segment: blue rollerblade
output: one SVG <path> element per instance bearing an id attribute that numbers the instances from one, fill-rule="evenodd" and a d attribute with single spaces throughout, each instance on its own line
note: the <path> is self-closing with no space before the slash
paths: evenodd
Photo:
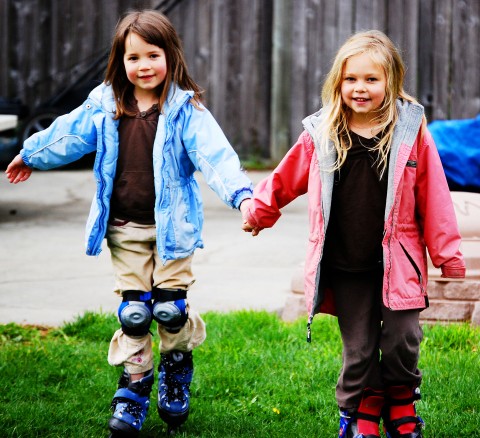
<path id="1" fill-rule="evenodd" d="M 111 432 L 110 438 L 125 437 L 136 437 L 139 433 L 147 414 L 150 402 L 149 398 L 154 380 L 153 368 L 139 381 L 131 382 L 130 375 L 125 369 L 119 380 L 117 390 L 112 401 L 112 406 L 113 414 L 109 421 L 109 428 Z"/>
<path id="2" fill-rule="evenodd" d="M 352 438 L 356 437 L 358 432 L 356 418 L 354 413 L 350 413 L 346 411 L 340 410 L 340 418 L 339 433 L 338 438 Z"/>
<path id="3" fill-rule="evenodd" d="M 158 404 L 157 406 L 160 417 L 168 426 L 168 430 L 169 434 L 173 434 L 188 418 L 190 405 L 190 392 L 189 388 L 193 375 L 193 357 L 192 352 L 187 352 L 173 351 L 167 354 L 161 353 L 161 362 L 158 369 L 159 373 L 158 390 Z"/>
<path id="4" fill-rule="evenodd" d="M 339 433 L 338 438 L 378 438 L 378 435 L 364 435 L 363 433 L 359 433 L 358 430 L 356 413 L 350 413 L 346 411 L 340 410 L 340 418 Z"/>

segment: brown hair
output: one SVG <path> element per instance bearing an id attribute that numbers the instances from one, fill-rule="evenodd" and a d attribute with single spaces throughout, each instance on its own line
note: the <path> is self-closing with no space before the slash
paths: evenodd
<path id="1" fill-rule="evenodd" d="M 125 114 L 130 115 L 126 108 L 127 100 L 131 94 L 133 87 L 127 77 L 124 65 L 125 42 L 128 35 L 133 32 L 149 44 L 157 46 L 165 51 L 167 68 L 167 75 L 164 81 L 159 87 L 159 108 L 162 109 L 165 102 L 171 85 L 176 86 L 184 90 L 192 90 L 194 94 L 192 102 L 197 108 L 203 90 L 197 85 L 193 79 L 189 76 L 180 39 L 175 29 L 166 16 L 154 10 L 144 10 L 127 13 L 117 24 L 108 61 L 104 82 L 112 86 L 116 104 L 116 120 Z"/>

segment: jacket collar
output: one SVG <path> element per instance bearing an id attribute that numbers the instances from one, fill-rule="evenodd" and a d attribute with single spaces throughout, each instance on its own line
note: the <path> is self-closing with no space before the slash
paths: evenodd
<path id="1" fill-rule="evenodd" d="M 401 132 L 405 131 L 407 135 L 406 140 L 407 144 L 412 145 L 415 139 L 422 121 L 424 110 L 423 106 L 417 103 L 409 102 L 401 99 L 397 99 L 396 104 L 398 112 L 398 119 L 395 131 L 397 132 Z M 302 122 L 304 127 L 314 139 L 317 136 L 316 131 L 323 117 L 323 111 L 322 109 L 306 117 Z"/>
<path id="2" fill-rule="evenodd" d="M 404 166 L 412 148 L 422 123 L 422 119 L 424 112 L 423 106 L 419 104 L 397 99 L 396 103 L 398 112 L 398 119 L 395 128 L 392 145 L 390 153 L 388 175 L 388 186 L 385 215 L 385 219 L 392 206 L 398 183 L 396 176 L 400 174 L 398 171 L 398 166 Z M 303 126 L 313 139 L 320 169 L 320 175 L 322 186 L 322 202 L 325 207 L 324 214 L 325 227 L 327 226 L 329 219 L 331 200 L 333 189 L 334 175 L 331 171 L 336 159 L 336 152 L 334 148 L 330 146 L 327 151 L 321 144 L 318 132 L 318 128 L 324 116 L 322 109 L 309 116 L 303 120 Z"/>
<path id="3" fill-rule="evenodd" d="M 388 174 L 388 185 L 385 214 L 385 220 L 386 220 L 393 205 L 395 196 L 396 195 L 401 175 L 419 132 L 422 122 L 424 111 L 423 107 L 419 104 L 405 101 L 397 99 L 398 119 L 394 131 L 393 139 L 390 152 Z"/>
<path id="4" fill-rule="evenodd" d="M 176 84 L 171 84 L 166 101 L 162 110 L 162 113 L 168 118 L 177 113 L 182 106 L 193 97 L 194 92 L 189 90 L 186 91 L 179 88 Z M 116 106 L 112 86 L 102 83 L 90 92 L 89 97 L 91 99 L 108 113 L 112 113 L 115 114 Z"/>
<path id="5" fill-rule="evenodd" d="M 169 119 L 176 114 L 177 114 L 181 107 L 187 102 L 194 96 L 194 92 L 189 90 L 187 91 L 181 89 L 175 84 L 171 84 L 164 107 L 162 109 L 162 113 L 164 113 L 167 119 Z"/>

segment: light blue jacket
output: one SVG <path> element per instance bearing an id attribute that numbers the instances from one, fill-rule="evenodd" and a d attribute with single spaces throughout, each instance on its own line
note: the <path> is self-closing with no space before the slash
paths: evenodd
<path id="1" fill-rule="evenodd" d="M 157 234 L 157 249 L 163 261 L 187 257 L 197 248 L 202 247 L 203 206 L 198 184 L 194 177 L 194 171 L 201 171 L 207 183 L 229 207 L 238 208 L 243 200 L 252 196 L 252 183 L 242 170 L 238 157 L 208 109 L 197 110 L 189 101 L 194 94 L 172 86 L 160 117 L 153 147 L 154 180 L 156 197 L 154 209 Z M 88 153 L 96 151 L 94 170 L 97 185 L 86 227 L 86 254 L 98 255 L 107 230 L 111 197 L 118 155 L 118 120 L 114 120 L 115 102 L 111 87 L 103 84 L 94 89 L 84 103 L 70 113 L 57 118 L 49 128 L 33 135 L 25 141 L 21 154 L 24 161 L 30 167 L 47 170 L 73 162 Z"/>

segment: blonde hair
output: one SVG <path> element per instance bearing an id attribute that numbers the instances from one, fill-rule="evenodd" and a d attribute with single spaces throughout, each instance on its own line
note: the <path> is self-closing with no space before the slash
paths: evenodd
<path id="1" fill-rule="evenodd" d="M 134 89 L 127 77 L 124 64 L 125 43 L 127 36 L 131 33 L 135 33 L 148 43 L 164 49 L 166 57 L 167 71 L 167 76 L 159 88 L 159 108 L 162 109 L 167 97 L 171 84 L 185 90 L 192 90 L 194 94 L 192 102 L 197 108 L 203 91 L 189 75 L 180 39 L 173 26 L 166 16 L 154 10 L 144 10 L 129 13 L 119 21 L 116 27 L 108 62 L 105 78 L 106 84 L 111 84 L 116 102 L 116 120 L 125 114 L 131 115 L 127 109 L 127 101 Z"/>
<path id="2" fill-rule="evenodd" d="M 338 170 L 346 160 L 347 153 L 351 146 L 352 142 L 349 132 L 348 123 L 351 110 L 343 101 L 341 95 L 341 88 L 343 77 L 343 70 L 348 59 L 354 56 L 367 53 L 375 63 L 383 69 L 386 77 L 386 84 L 385 97 L 380 107 L 376 112 L 375 125 L 372 129 L 383 133 L 382 137 L 373 150 L 378 151 L 378 167 L 382 176 L 388 166 L 388 156 L 391 146 L 394 128 L 398 117 L 396 102 L 397 97 L 410 102 L 417 102 L 414 98 L 405 92 L 403 86 L 405 71 L 405 66 L 397 49 L 393 43 L 383 32 L 376 30 L 370 30 L 352 35 L 342 46 L 338 52 L 322 89 L 323 118 L 319 130 L 322 145 L 328 152 L 331 141 L 337 153 L 336 161 L 333 170 Z"/>

